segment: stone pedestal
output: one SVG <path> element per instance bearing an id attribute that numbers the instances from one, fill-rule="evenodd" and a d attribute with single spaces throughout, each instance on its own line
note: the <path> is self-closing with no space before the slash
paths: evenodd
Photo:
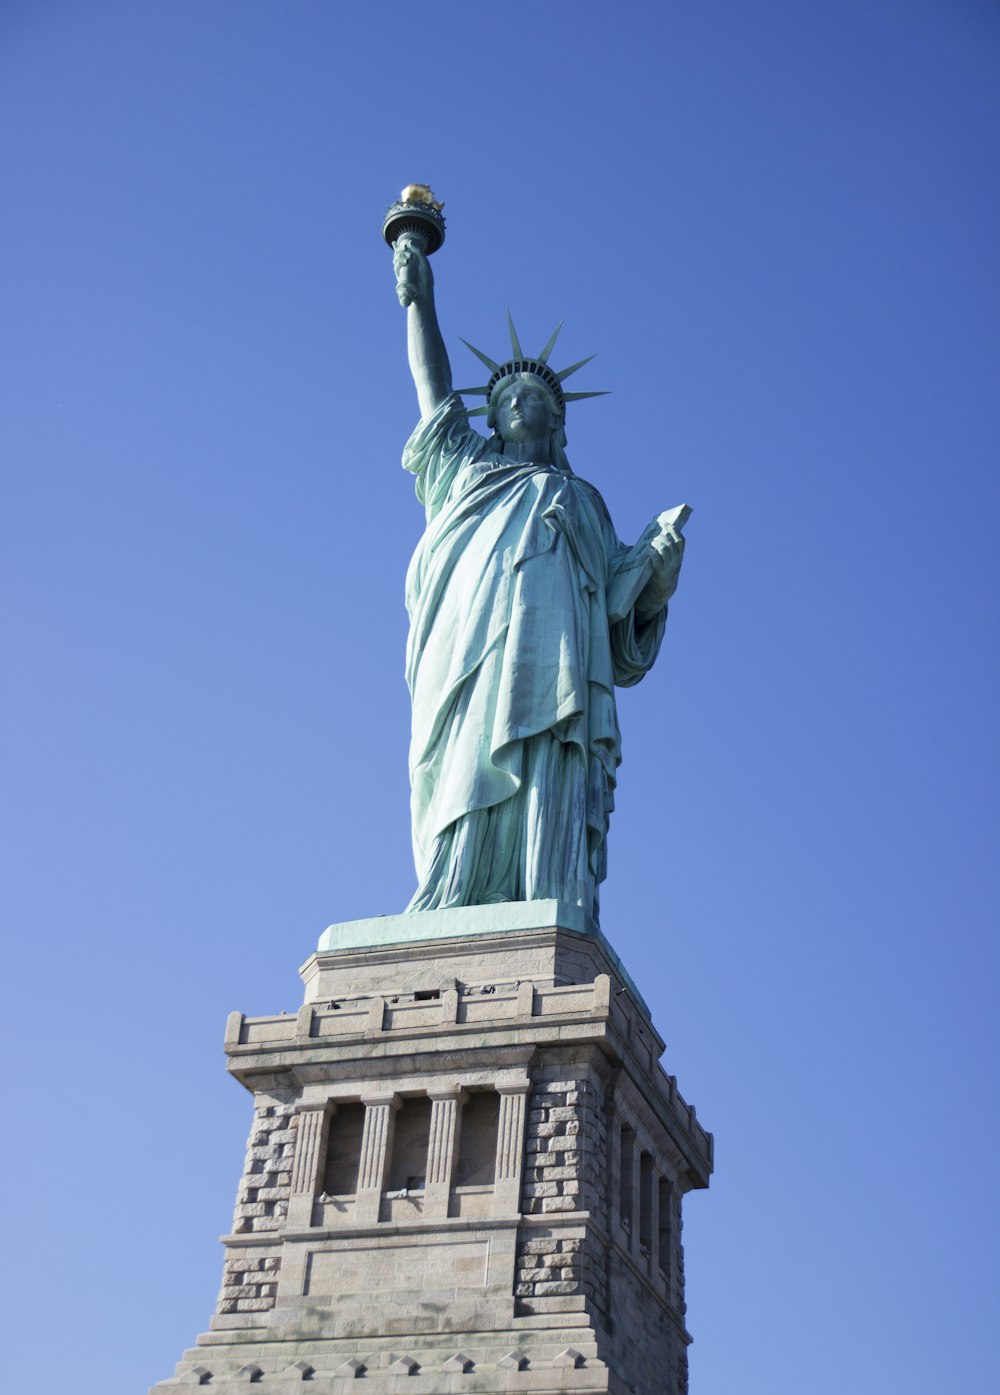
<path id="1" fill-rule="evenodd" d="M 152 1388 L 161 1395 L 202 1384 L 223 1395 L 290 1391 L 497 1395 L 503 1392 L 683 1395 L 687 1388 L 680 1198 L 691 1189 L 708 1185 L 713 1143 L 658 1063 L 663 1047 L 641 999 L 608 945 L 574 907 L 537 902 L 400 916 L 331 927 L 304 968 L 305 1004 L 296 1017 L 229 1018 L 226 1045 L 231 1073 L 254 1095 L 255 1110 L 216 1316 L 170 1378 Z"/>

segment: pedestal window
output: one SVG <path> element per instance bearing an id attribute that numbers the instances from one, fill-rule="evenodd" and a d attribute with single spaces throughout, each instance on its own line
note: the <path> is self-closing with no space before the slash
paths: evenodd
<path id="1" fill-rule="evenodd" d="M 456 1185 L 493 1185 L 496 1167 L 500 1098 L 495 1091 L 471 1092 L 462 1108 L 457 1166 L 455 1179 Z"/>
<path id="2" fill-rule="evenodd" d="M 635 1131 L 627 1125 L 622 1125 L 620 1135 L 619 1160 L 619 1214 L 622 1226 L 631 1236 L 633 1229 L 635 1202 L 634 1173 Z"/>
<path id="3" fill-rule="evenodd" d="M 391 1157 L 386 1186 L 388 1192 L 423 1191 L 426 1186 L 432 1102 L 427 1096 L 404 1099 L 396 1115 Z"/>
<path id="4" fill-rule="evenodd" d="M 322 1191 L 329 1196 L 353 1195 L 357 1189 L 365 1111 L 364 1105 L 359 1102 L 340 1104 L 329 1124 L 327 1151 L 323 1176 Z"/>

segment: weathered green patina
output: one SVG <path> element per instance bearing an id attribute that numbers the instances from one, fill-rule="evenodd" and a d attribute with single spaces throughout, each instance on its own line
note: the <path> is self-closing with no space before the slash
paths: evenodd
<path id="1" fill-rule="evenodd" d="M 499 363 L 474 350 L 492 372 L 484 394 L 489 440 L 477 433 L 452 382 L 451 368 L 436 316 L 431 269 L 420 237 L 404 233 L 394 244 L 399 301 L 407 307 L 409 357 L 422 417 L 404 451 L 403 466 L 413 474 L 428 523 L 409 568 L 406 596 L 411 625 L 406 663 L 413 713 L 410 759 L 413 843 L 419 884 L 408 910 L 415 911 L 513 901 L 556 900 L 578 906 L 596 921 L 599 885 L 606 873 L 606 840 L 621 752 L 614 688 L 638 683 L 656 659 L 683 554 L 686 506 L 657 517 L 632 549 L 619 540 L 599 492 L 574 474 L 565 455 L 565 408 L 575 394 L 564 393 L 561 381 L 582 364 L 557 374 L 548 364 L 555 335 L 536 358 L 524 355 L 511 323 L 512 359 Z"/>

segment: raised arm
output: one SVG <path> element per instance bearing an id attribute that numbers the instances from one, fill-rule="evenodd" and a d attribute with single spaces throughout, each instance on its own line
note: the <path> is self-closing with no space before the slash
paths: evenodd
<path id="1" fill-rule="evenodd" d="M 418 239 L 403 234 L 395 243 L 393 263 L 397 278 L 397 290 L 401 303 L 407 307 L 407 331 L 409 364 L 416 388 L 422 420 L 428 420 L 452 390 L 452 377 L 449 359 L 438 323 L 434 300 L 433 277 L 428 259 Z"/>

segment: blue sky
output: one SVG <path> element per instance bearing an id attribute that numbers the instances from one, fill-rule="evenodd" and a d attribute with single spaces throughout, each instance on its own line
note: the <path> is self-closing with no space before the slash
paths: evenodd
<path id="1" fill-rule="evenodd" d="M 447 202 L 448 242 L 435 259 L 441 320 L 461 382 L 479 371 L 457 336 L 502 353 L 506 306 L 535 348 L 563 315 L 562 362 L 600 354 L 573 384 L 614 393 L 571 408 L 568 453 L 630 541 L 659 509 L 692 503 L 684 573 L 657 669 L 620 700 L 624 755 L 602 924 L 649 1000 L 682 1090 L 717 1137 L 717 1178 L 686 1207 L 694 1395 L 984 1394 L 996 1388 L 997 476 L 1000 279 L 997 275 L 1000 11 L 983 0 L 709 0 L 616 6 L 352 6 L 327 0 L 7 0 L 0 11 L 0 169 L 4 198 L 2 392 L 6 916 L 10 1321 L 3 1382 L 20 1389 L 60 1342 L 79 1395 L 133 1392 L 165 1376 L 212 1313 L 249 1117 L 249 1099 L 223 1072 L 225 1015 L 296 1009 L 298 970 L 328 922 L 401 909 L 413 889 L 407 809 L 404 574 L 422 519 L 398 455 L 417 415 L 380 216 L 404 182 L 427 179 Z"/>

